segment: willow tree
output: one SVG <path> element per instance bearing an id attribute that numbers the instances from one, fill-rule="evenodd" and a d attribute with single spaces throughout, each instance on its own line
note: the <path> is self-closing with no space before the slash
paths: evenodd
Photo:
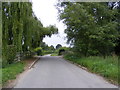
<path id="1" fill-rule="evenodd" d="M 42 23 L 38 19 L 33 12 L 32 7 L 32 3 L 30 2 L 4 2 L 2 5 L 2 22 L 3 26 L 2 30 L 2 34 L 3 48 L 2 46 L 3 52 L 3 66 L 8 63 L 12 63 L 14 60 L 17 53 L 22 54 L 26 53 L 26 52 L 30 51 L 35 48 L 40 46 L 40 44 L 45 36 L 47 35 L 50 36 L 55 33 L 57 32 L 57 28 L 54 26 L 47 27 L 43 27 Z"/>

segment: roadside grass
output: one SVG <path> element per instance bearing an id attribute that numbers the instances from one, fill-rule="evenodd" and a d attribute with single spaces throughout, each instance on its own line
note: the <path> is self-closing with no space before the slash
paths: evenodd
<path id="1" fill-rule="evenodd" d="M 58 56 L 58 54 L 56 53 L 52 53 L 51 56 Z"/>
<path id="2" fill-rule="evenodd" d="M 15 79 L 17 75 L 23 71 L 24 71 L 25 62 L 20 61 L 20 62 L 15 63 L 8 66 L 4 68 L 1 68 L 0 70 L 2 70 L 2 77 L 1 76 L 0 78 L 2 78 L 2 85 L 3 87 L 7 82 L 9 80 Z"/>
<path id="3" fill-rule="evenodd" d="M 104 59 L 105 58 L 97 56 L 93 56 L 87 57 L 79 58 L 73 55 L 67 54 L 69 55 L 65 55 L 64 58 L 80 65 L 85 67 L 90 71 L 94 73 L 96 73 L 102 76 L 111 81 L 112 81 L 112 83 L 118 84 L 118 57 L 115 57 L 109 56 Z"/>

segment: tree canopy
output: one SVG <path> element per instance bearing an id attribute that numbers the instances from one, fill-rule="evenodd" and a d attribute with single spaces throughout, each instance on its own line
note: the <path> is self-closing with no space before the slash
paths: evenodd
<path id="1" fill-rule="evenodd" d="M 117 40 L 120 35 L 120 34 L 117 28 L 118 28 L 118 22 L 116 17 L 118 14 L 118 10 L 116 9 L 111 9 L 108 5 L 108 3 L 99 2 L 97 3 L 88 2 L 88 3 L 77 2 L 71 3 L 73 2 L 59 2 L 57 6 L 59 13 L 59 19 L 62 20 L 63 20 L 63 22 L 67 27 L 65 31 L 66 35 L 67 33 L 68 43 L 71 43 L 69 44 L 73 45 L 74 49 L 77 53 L 79 53 L 84 56 L 95 55 L 102 55 L 104 56 L 112 54 L 110 53 L 113 52 L 114 52 L 114 48 L 117 44 L 116 40 Z"/>

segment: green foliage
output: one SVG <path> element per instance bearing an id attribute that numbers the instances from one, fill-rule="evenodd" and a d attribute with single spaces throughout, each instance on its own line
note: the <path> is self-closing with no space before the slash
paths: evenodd
<path id="1" fill-rule="evenodd" d="M 53 45 L 52 44 L 49 48 L 49 50 L 54 51 L 55 49 Z"/>
<path id="2" fill-rule="evenodd" d="M 44 32 L 46 35 L 51 36 L 53 34 L 57 34 L 58 33 L 58 29 L 55 25 L 51 25 L 45 28 L 43 29 L 45 29 Z"/>
<path id="3" fill-rule="evenodd" d="M 89 69 L 87 70 L 93 71 L 91 72 L 97 73 L 105 77 L 106 78 L 111 80 L 111 79 L 115 81 L 117 84 L 118 82 L 118 57 L 112 57 L 110 56 L 105 59 L 102 57 L 97 57 L 99 56 L 94 57 L 96 56 L 88 57 L 80 58 L 75 56 L 74 54 L 68 54 L 64 56 L 64 58 L 78 64 L 80 64 L 80 65 L 85 67 Z"/>
<path id="4" fill-rule="evenodd" d="M 40 46 L 42 47 L 43 51 L 43 55 L 50 54 L 54 52 L 55 50 L 54 46 L 53 45 L 49 46 L 44 42 L 42 42 Z"/>
<path id="5" fill-rule="evenodd" d="M 1 76 L 0 78 L 2 78 L 2 83 L 4 86 L 8 80 L 15 79 L 17 74 L 21 73 L 24 69 L 25 63 L 21 62 L 17 62 L 17 63 L 12 64 L 4 68 L 2 68 L 2 77 Z"/>
<path id="6" fill-rule="evenodd" d="M 34 50 L 37 54 L 38 55 L 42 55 L 43 53 L 42 52 L 42 48 L 40 47 L 36 48 Z"/>
<path id="7" fill-rule="evenodd" d="M 59 48 L 59 50 L 62 49 L 66 50 L 70 50 L 70 48 L 68 47 L 63 47 Z"/>
<path id="8" fill-rule="evenodd" d="M 5 51 L 3 55 L 2 58 L 3 56 L 2 67 L 5 67 L 5 65 L 13 63 L 16 56 L 17 49 L 16 46 L 12 45 L 7 45 L 6 50 L 5 49 L 6 53 Z M 5 56 L 4 57 L 4 55 L 5 55 Z"/>
<path id="9" fill-rule="evenodd" d="M 63 55 L 70 49 L 67 47 L 60 47 L 58 50 L 58 55 Z"/>
<path id="10" fill-rule="evenodd" d="M 105 56 L 110 55 L 110 53 L 114 51 L 114 47 L 116 46 L 116 41 L 119 35 L 117 28 L 118 26 L 118 22 L 116 22 L 116 16 L 118 12 L 116 9 L 110 9 L 107 4 L 108 3 L 90 3 L 92 2 L 84 3 L 79 3 L 63 2 L 58 4 L 59 16 L 60 20 L 63 20 L 64 24 L 66 24 L 66 26 L 65 33 L 67 34 L 68 42 L 69 43 L 73 45 L 75 52 L 80 54 L 80 53 L 84 56 L 96 55 L 100 55 Z"/>
<path id="11" fill-rule="evenodd" d="M 7 57 L 6 59 L 9 64 L 13 63 L 16 56 L 17 49 L 16 48 L 16 47 L 12 45 L 8 45 L 7 48 L 6 58 Z"/>
<path id="12" fill-rule="evenodd" d="M 3 62 L 5 62 L 4 64 L 5 66 L 5 63 L 9 63 L 9 62 L 6 61 L 10 61 L 11 64 L 12 63 L 10 59 L 13 59 L 16 53 L 15 53 L 13 52 L 11 56 L 10 54 L 6 55 L 8 52 L 7 48 L 10 49 L 6 46 L 11 45 L 12 45 L 16 47 L 16 52 L 22 54 L 20 55 L 25 55 L 26 52 L 30 52 L 35 48 L 40 47 L 40 45 L 42 41 L 45 36 L 52 36 L 50 35 L 58 33 L 58 29 L 53 25 L 51 25 L 47 27 L 43 27 L 42 23 L 41 22 L 35 15 L 32 9 L 32 3 L 30 2 L 12 2 L 6 3 L 8 2 L 3 2 L 2 5 L 2 46 Z M 11 52 L 14 51 L 12 50 L 11 50 Z M 13 54 L 14 53 L 14 56 Z M 8 59 L 10 60 L 7 60 Z"/>
<path id="13" fill-rule="evenodd" d="M 0 20 L 0 69 L 2 65 L 2 20 Z M 2 12 L 2 2 L 0 2 L 0 12 Z M 2 13 L 0 13 L 0 18 L 2 18 Z M 0 74 L 0 76 L 1 76 L 1 75 Z M 1 80 L 0 79 L 0 81 L 1 81 Z"/>
<path id="14" fill-rule="evenodd" d="M 43 55 L 45 55 L 53 53 L 52 51 L 48 50 L 43 50 Z"/>
<path id="15" fill-rule="evenodd" d="M 52 53 L 51 56 L 58 56 L 58 53 Z"/>
<path id="16" fill-rule="evenodd" d="M 48 46 L 49 47 L 45 42 L 41 42 L 40 46 L 41 46 L 43 50 L 48 50 Z"/>

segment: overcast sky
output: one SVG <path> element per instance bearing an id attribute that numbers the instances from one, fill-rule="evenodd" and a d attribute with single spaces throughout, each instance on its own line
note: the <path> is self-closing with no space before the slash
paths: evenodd
<path id="1" fill-rule="evenodd" d="M 61 44 L 63 46 L 69 46 L 66 44 L 66 40 L 65 38 L 66 34 L 64 32 L 65 26 L 61 21 L 60 23 L 57 17 L 58 17 L 58 12 L 55 6 L 55 5 L 57 1 L 58 0 L 32 0 L 33 4 L 33 10 L 35 14 L 45 27 L 51 25 L 56 25 L 57 29 L 58 27 L 59 33 L 60 34 L 55 35 L 50 36 L 52 37 L 45 37 L 43 41 L 50 46 L 51 45 L 56 46 L 57 44 Z"/>

